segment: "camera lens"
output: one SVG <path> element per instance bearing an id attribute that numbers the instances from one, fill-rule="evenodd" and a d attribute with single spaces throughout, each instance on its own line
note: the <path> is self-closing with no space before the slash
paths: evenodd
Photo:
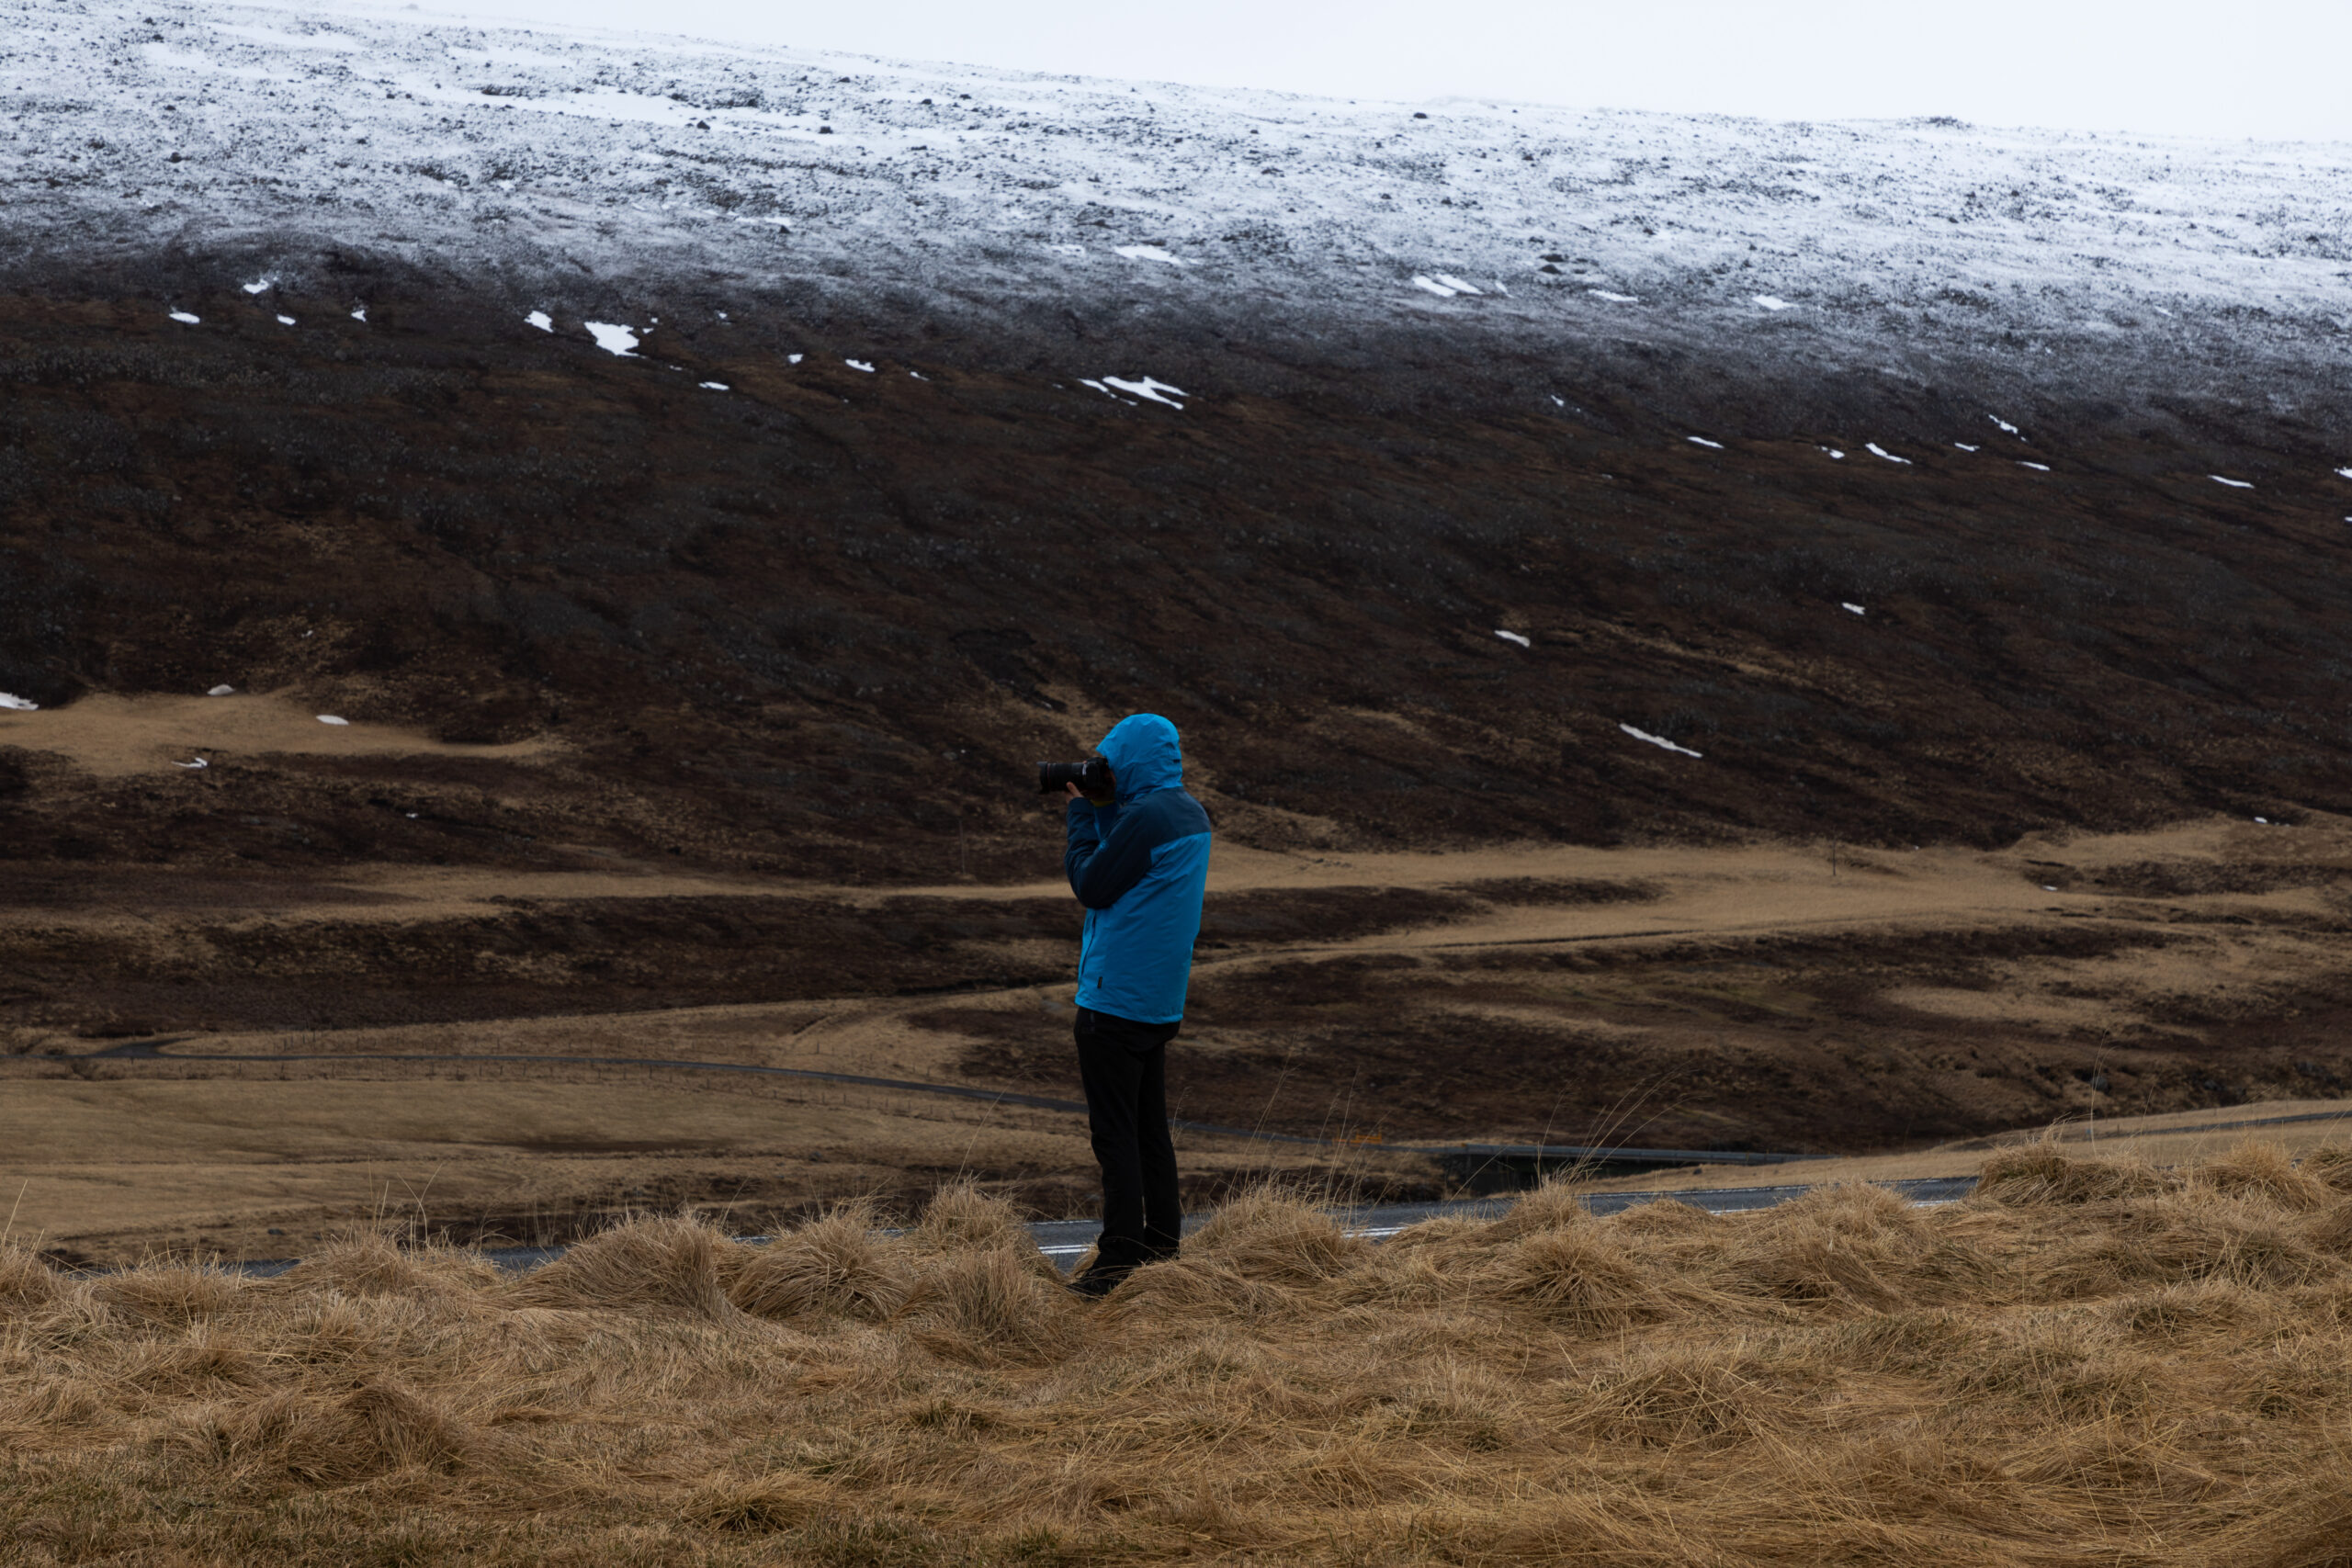
<path id="1" fill-rule="evenodd" d="M 1037 764 L 1039 793 L 1058 794 L 1068 785 L 1075 784 L 1081 793 L 1092 796 L 1108 795 L 1112 781 L 1108 764 L 1098 757 L 1082 762 L 1059 762 L 1041 761 Z"/>

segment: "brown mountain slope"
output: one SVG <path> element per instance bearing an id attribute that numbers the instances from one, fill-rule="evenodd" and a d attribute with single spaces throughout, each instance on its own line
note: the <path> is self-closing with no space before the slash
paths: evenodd
<path id="1" fill-rule="evenodd" d="M 221 750 L 210 767 L 100 774 L 60 760 L 34 713 L 0 732 L 0 855 L 69 860 L 573 863 L 582 848 L 674 854 L 688 863 L 886 880 L 1034 869 L 1025 764 L 1081 750 L 1111 717 L 1152 706 L 1184 727 L 1202 794 L 1236 841 L 1365 847 L 1780 833 L 1875 842 L 1999 841 L 2031 825 L 2123 826 L 2209 809 L 2267 815 L 2352 805 L 2340 694 L 2352 608 L 2342 498 L 2312 432 L 2268 415 L 2050 407 L 2020 443 L 1963 394 L 1857 377 L 1780 389 L 1754 370 L 1597 350 L 1508 361 L 1401 337 L 1393 372 L 1291 363 L 1284 393 L 1253 392 L 1269 350 L 1233 341 L 1222 389 L 1206 342 L 1169 325 L 1170 357 L 1208 367 L 1182 412 L 1079 386 L 1066 343 L 896 332 L 888 353 L 845 323 L 673 303 L 660 358 L 622 359 L 530 329 L 481 291 L 412 284 L 356 323 L 322 301 L 194 300 L 204 324 L 182 326 L 144 298 L 0 299 L 0 687 L 55 707 L 88 693 L 196 694 L 220 682 L 439 739 L 431 757 Z M 1662 381 L 1704 430 L 1648 413 Z"/>

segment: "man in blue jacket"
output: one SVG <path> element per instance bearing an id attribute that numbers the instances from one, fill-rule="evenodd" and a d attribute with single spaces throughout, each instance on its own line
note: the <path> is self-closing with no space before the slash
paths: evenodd
<path id="1" fill-rule="evenodd" d="M 1182 788 L 1179 732 L 1158 715 L 1137 713 L 1114 726 L 1098 748 L 1111 773 L 1112 796 L 1094 799 L 1068 785 L 1066 873 L 1085 910 L 1074 1033 L 1103 1194 L 1103 1225 L 1093 1263 L 1072 1285 L 1089 1296 L 1105 1295 L 1141 1263 L 1175 1256 L 1181 1238 L 1181 1199 L 1165 1096 L 1165 1049 L 1180 1028 L 1210 856 L 1211 827 L 1204 808 Z"/>

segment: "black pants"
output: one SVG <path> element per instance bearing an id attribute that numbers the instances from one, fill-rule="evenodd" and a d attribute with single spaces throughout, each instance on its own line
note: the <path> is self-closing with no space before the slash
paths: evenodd
<path id="1" fill-rule="evenodd" d="M 1169 1128 L 1164 1082 L 1167 1043 L 1178 1033 L 1178 1024 L 1148 1024 L 1081 1008 L 1073 1029 L 1089 1112 L 1092 1147 L 1102 1170 L 1103 1228 L 1098 1242 L 1098 1267 L 1123 1269 L 1176 1253 L 1181 1238 L 1181 1203 L 1175 1155 Z"/>

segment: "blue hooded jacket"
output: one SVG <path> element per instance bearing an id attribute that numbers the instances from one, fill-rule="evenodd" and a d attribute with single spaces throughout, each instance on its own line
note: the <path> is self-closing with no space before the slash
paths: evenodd
<path id="1" fill-rule="evenodd" d="M 1086 908 L 1076 1006 L 1139 1022 L 1173 1024 L 1182 1019 L 1194 942 L 1198 933 L 1211 846 L 1211 827 L 1204 808 L 1182 787 L 1182 757 L 1177 728 L 1159 715 L 1138 713 L 1118 722 L 1097 748 L 1114 772 L 1116 803 L 1103 807 L 1080 798 L 1068 804 L 1066 868 L 1073 892 Z"/>

